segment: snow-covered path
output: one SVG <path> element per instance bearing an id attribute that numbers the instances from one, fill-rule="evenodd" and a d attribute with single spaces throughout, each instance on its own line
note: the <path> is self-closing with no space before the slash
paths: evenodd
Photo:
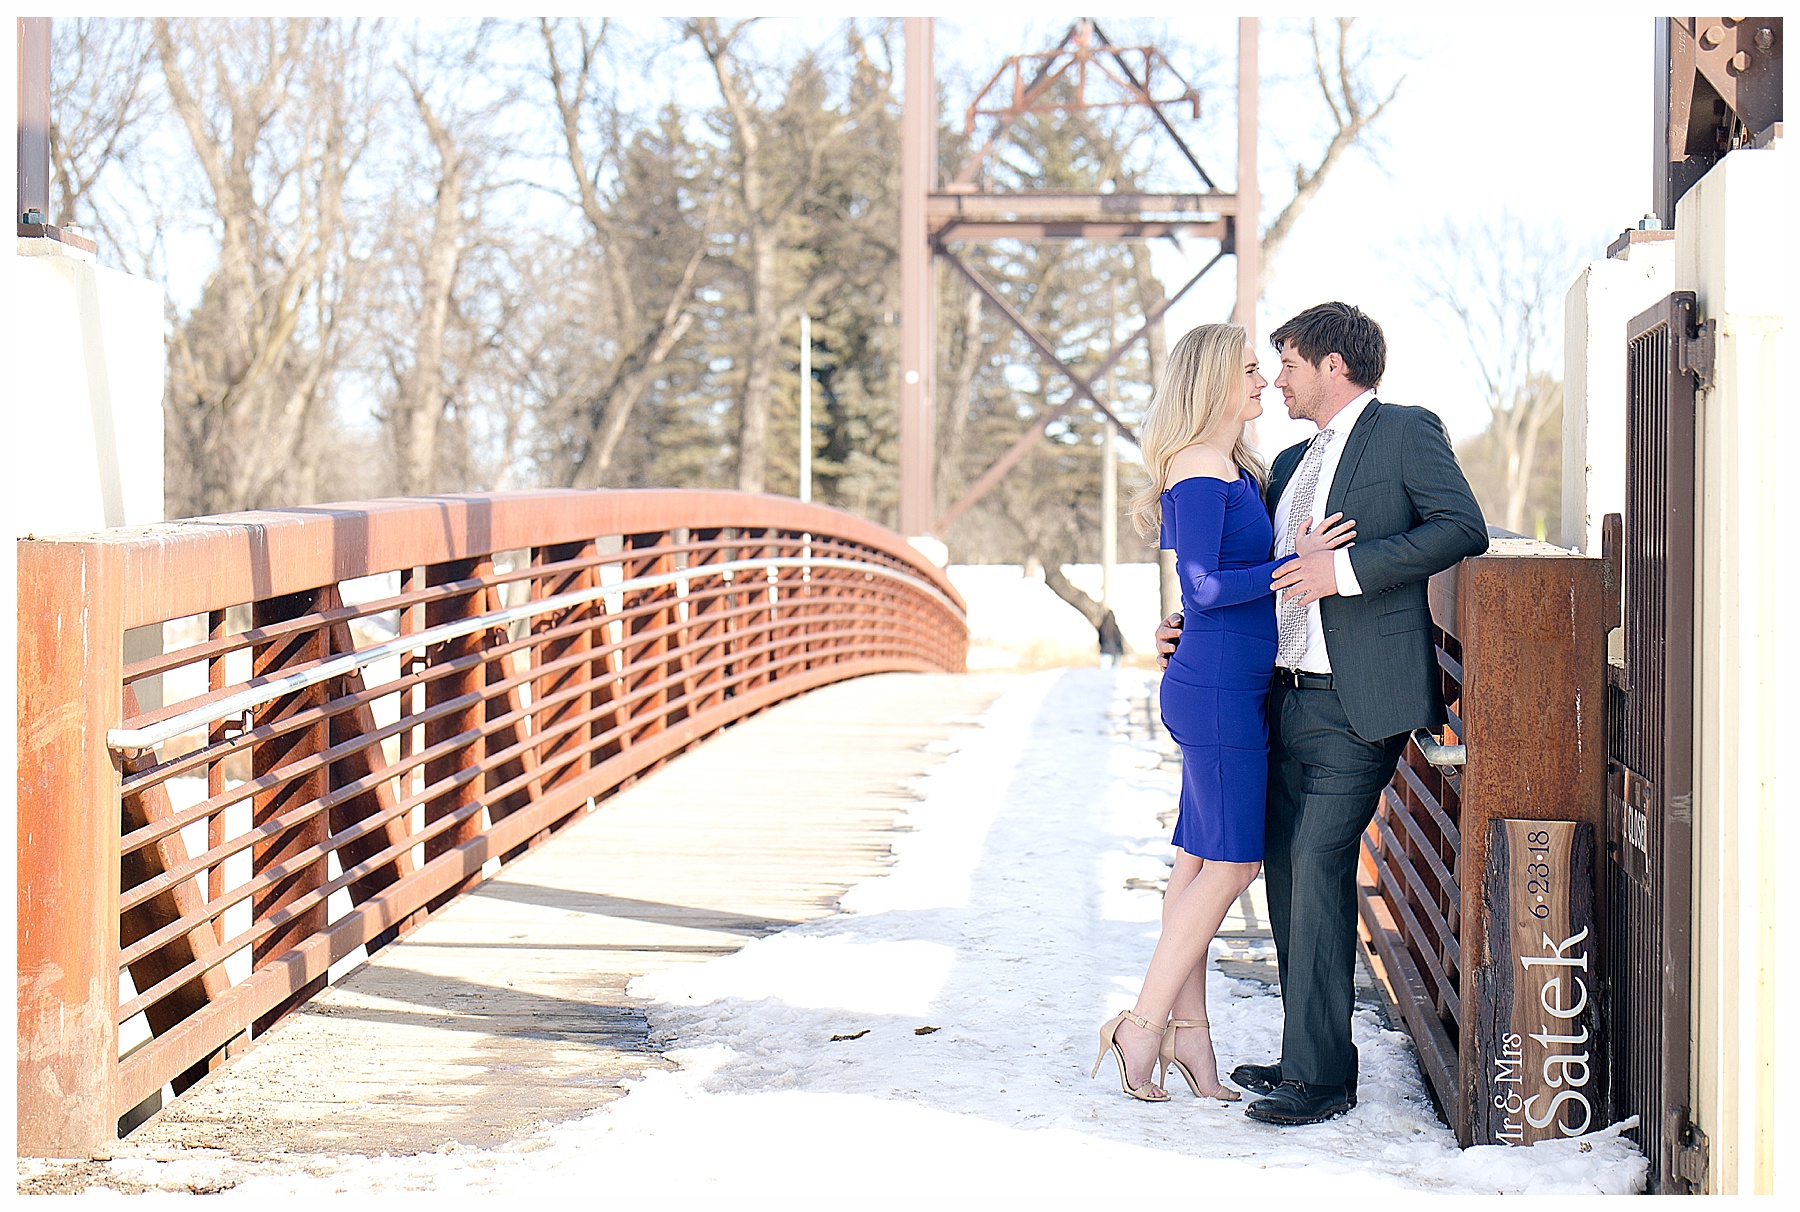
<path id="1" fill-rule="evenodd" d="M 1642 1160 L 1630 1144 L 1609 1133 L 1527 1149 L 1459 1149 L 1433 1113 L 1405 1039 L 1365 1013 L 1355 1027 L 1363 1071 L 1356 1110 L 1329 1124 L 1280 1130 L 1246 1120 L 1242 1111 L 1178 1091 L 1167 1105 L 1140 1104 L 1121 1095 L 1110 1062 L 1090 1081 L 1097 1024 L 1130 1001 L 1156 938 L 1159 895 L 1125 886 L 1162 877 L 1168 836 L 1156 817 L 1174 797 L 1177 779 L 1121 725 L 1124 704 L 1148 679 L 1137 671 L 1072 670 L 1022 677 L 921 783 L 889 873 L 850 890 L 839 913 L 751 942 L 733 955 L 641 978 L 632 991 L 654 998 L 650 1021 L 681 1069 L 654 1073 L 606 1109 L 505 1149 L 396 1158 L 346 1158 L 248 1178 L 224 1197 L 436 1189 L 685 1203 L 708 1195 L 754 1204 L 915 1206 L 920 1202 L 1130 1200 L 1188 1189 L 1198 1198 L 1413 1192 L 1629 1192 L 1641 1182 Z M 1221 1066 L 1273 1058 L 1279 1037 L 1280 1003 L 1261 986 L 1211 973 L 1209 993 Z"/>

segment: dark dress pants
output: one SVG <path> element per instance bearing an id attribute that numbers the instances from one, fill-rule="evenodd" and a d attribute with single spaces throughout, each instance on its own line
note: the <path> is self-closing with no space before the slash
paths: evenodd
<path id="1" fill-rule="evenodd" d="M 1406 734 L 1370 743 L 1352 731 L 1335 690 L 1276 687 L 1268 700 L 1271 735 L 1265 873 L 1284 1009 L 1281 1077 L 1324 1085 L 1344 1085 L 1356 1070 L 1350 1027 L 1354 1001 L 1354 956 L 1357 943 L 1356 871 L 1361 837 L 1370 822 L 1382 790 L 1394 774 Z"/>

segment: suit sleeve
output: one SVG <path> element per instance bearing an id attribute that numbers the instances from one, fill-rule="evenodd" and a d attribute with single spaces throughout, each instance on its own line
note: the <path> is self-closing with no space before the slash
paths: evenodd
<path id="1" fill-rule="evenodd" d="M 1465 558 L 1483 553 L 1488 546 L 1485 520 L 1453 452 L 1442 422 L 1431 412 L 1421 409 L 1405 412 L 1409 424 L 1400 443 L 1403 486 L 1418 520 L 1409 530 L 1383 538 L 1357 541 L 1349 550 L 1350 563 L 1365 595 L 1426 579 Z"/>
<path id="2" fill-rule="evenodd" d="M 1269 594 L 1273 570 L 1293 556 L 1248 567 L 1225 569 L 1219 567 L 1226 508 L 1225 482 L 1203 477 L 1180 482 L 1171 502 L 1178 513 L 1174 530 L 1177 573 L 1187 601 L 1200 610 L 1243 603 Z"/>

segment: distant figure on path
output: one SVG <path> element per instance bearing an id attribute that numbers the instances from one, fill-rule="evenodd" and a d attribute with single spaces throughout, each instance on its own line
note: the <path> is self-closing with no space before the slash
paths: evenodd
<path id="1" fill-rule="evenodd" d="M 1280 1125 L 1320 1123 L 1356 1106 L 1357 1062 L 1351 1034 L 1357 911 L 1355 872 L 1361 839 L 1410 731 L 1446 722 L 1430 630 L 1427 579 L 1488 547 L 1485 523 L 1438 417 L 1424 408 L 1395 406 L 1375 399 L 1387 355 L 1380 325 L 1354 307 L 1334 301 L 1311 308 L 1277 328 L 1270 338 L 1283 363 L 1277 382 L 1291 417 L 1315 422 L 1320 432 L 1276 457 L 1266 497 L 1278 554 L 1298 553 L 1279 565 L 1271 585 L 1279 594 L 1279 647 L 1269 705 L 1272 726 L 1267 804 L 1267 885 L 1284 1009 L 1282 1053 L 1275 1065 L 1239 1065 L 1231 1078 L 1264 1097 L 1246 1107 L 1250 1117 Z M 1306 550 L 1307 522 L 1353 513 L 1359 542 L 1332 551 Z M 1165 620 L 1156 637 L 1171 674 L 1180 666 L 1195 619 L 1186 611 Z"/>
<path id="2" fill-rule="evenodd" d="M 1211 942 L 1229 906 L 1254 881 L 1263 858 L 1268 751 L 1265 706 L 1276 649 L 1276 614 L 1270 579 L 1285 560 L 1270 560 L 1272 533 L 1260 492 L 1267 470 L 1242 435 L 1246 423 L 1261 414 L 1260 395 L 1266 385 L 1239 325 L 1213 324 L 1194 329 L 1177 342 L 1143 426 L 1142 448 L 1150 481 L 1130 502 L 1135 524 L 1143 535 L 1161 532 L 1161 547 L 1174 550 L 1188 622 L 1186 640 L 1167 667 L 1160 694 L 1164 723 L 1183 751 L 1180 812 L 1174 835 L 1176 859 L 1165 894 L 1161 935 L 1135 1006 L 1104 1024 L 1095 1074 L 1109 1049 L 1116 1057 L 1123 1091 L 1144 1101 L 1165 1101 L 1166 1070 L 1180 1071 L 1194 1095 L 1235 1101 L 1240 1094 L 1220 1084 L 1206 1007 L 1205 966 Z M 1298 537 L 1300 553 L 1326 555 L 1354 537 L 1350 525 L 1309 526 Z"/>
<path id="3" fill-rule="evenodd" d="M 1124 653 L 1124 638 L 1113 611 L 1109 609 L 1105 612 L 1097 629 L 1101 667 L 1106 668 L 1117 667 Z"/>

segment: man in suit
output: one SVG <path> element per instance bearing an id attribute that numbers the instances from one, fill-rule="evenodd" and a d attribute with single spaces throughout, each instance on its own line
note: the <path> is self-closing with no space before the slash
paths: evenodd
<path id="1" fill-rule="evenodd" d="M 1485 522 L 1437 416 L 1422 408 L 1385 404 L 1374 396 L 1385 367 L 1385 342 L 1379 325 L 1353 306 L 1335 302 L 1312 307 L 1276 329 L 1270 338 L 1283 363 L 1276 381 L 1291 417 L 1315 422 L 1319 433 L 1276 456 L 1267 493 L 1277 556 L 1293 553 L 1298 530 L 1336 513 L 1355 522 L 1354 544 L 1285 563 L 1275 578 L 1279 643 L 1268 711 L 1271 731 L 1265 873 L 1284 1009 L 1282 1052 L 1277 1064 L 1237 1066 L 1232 1079 L 1262 1096 L 1245 1109 L 1251 1118 L 1283 1125 L 1318 1123 L 1355 1106 L 1356 1054 L 1350 1038 L 1357 934 L 1356 871 L 1361 839 L 1411 730 L 1446 722 L 1429 625 L 1428 577 L 1488 548 Z M 1156 633 L 1164 659 L 1178 641 L 1180 616 L 1174 615 Z"/>

